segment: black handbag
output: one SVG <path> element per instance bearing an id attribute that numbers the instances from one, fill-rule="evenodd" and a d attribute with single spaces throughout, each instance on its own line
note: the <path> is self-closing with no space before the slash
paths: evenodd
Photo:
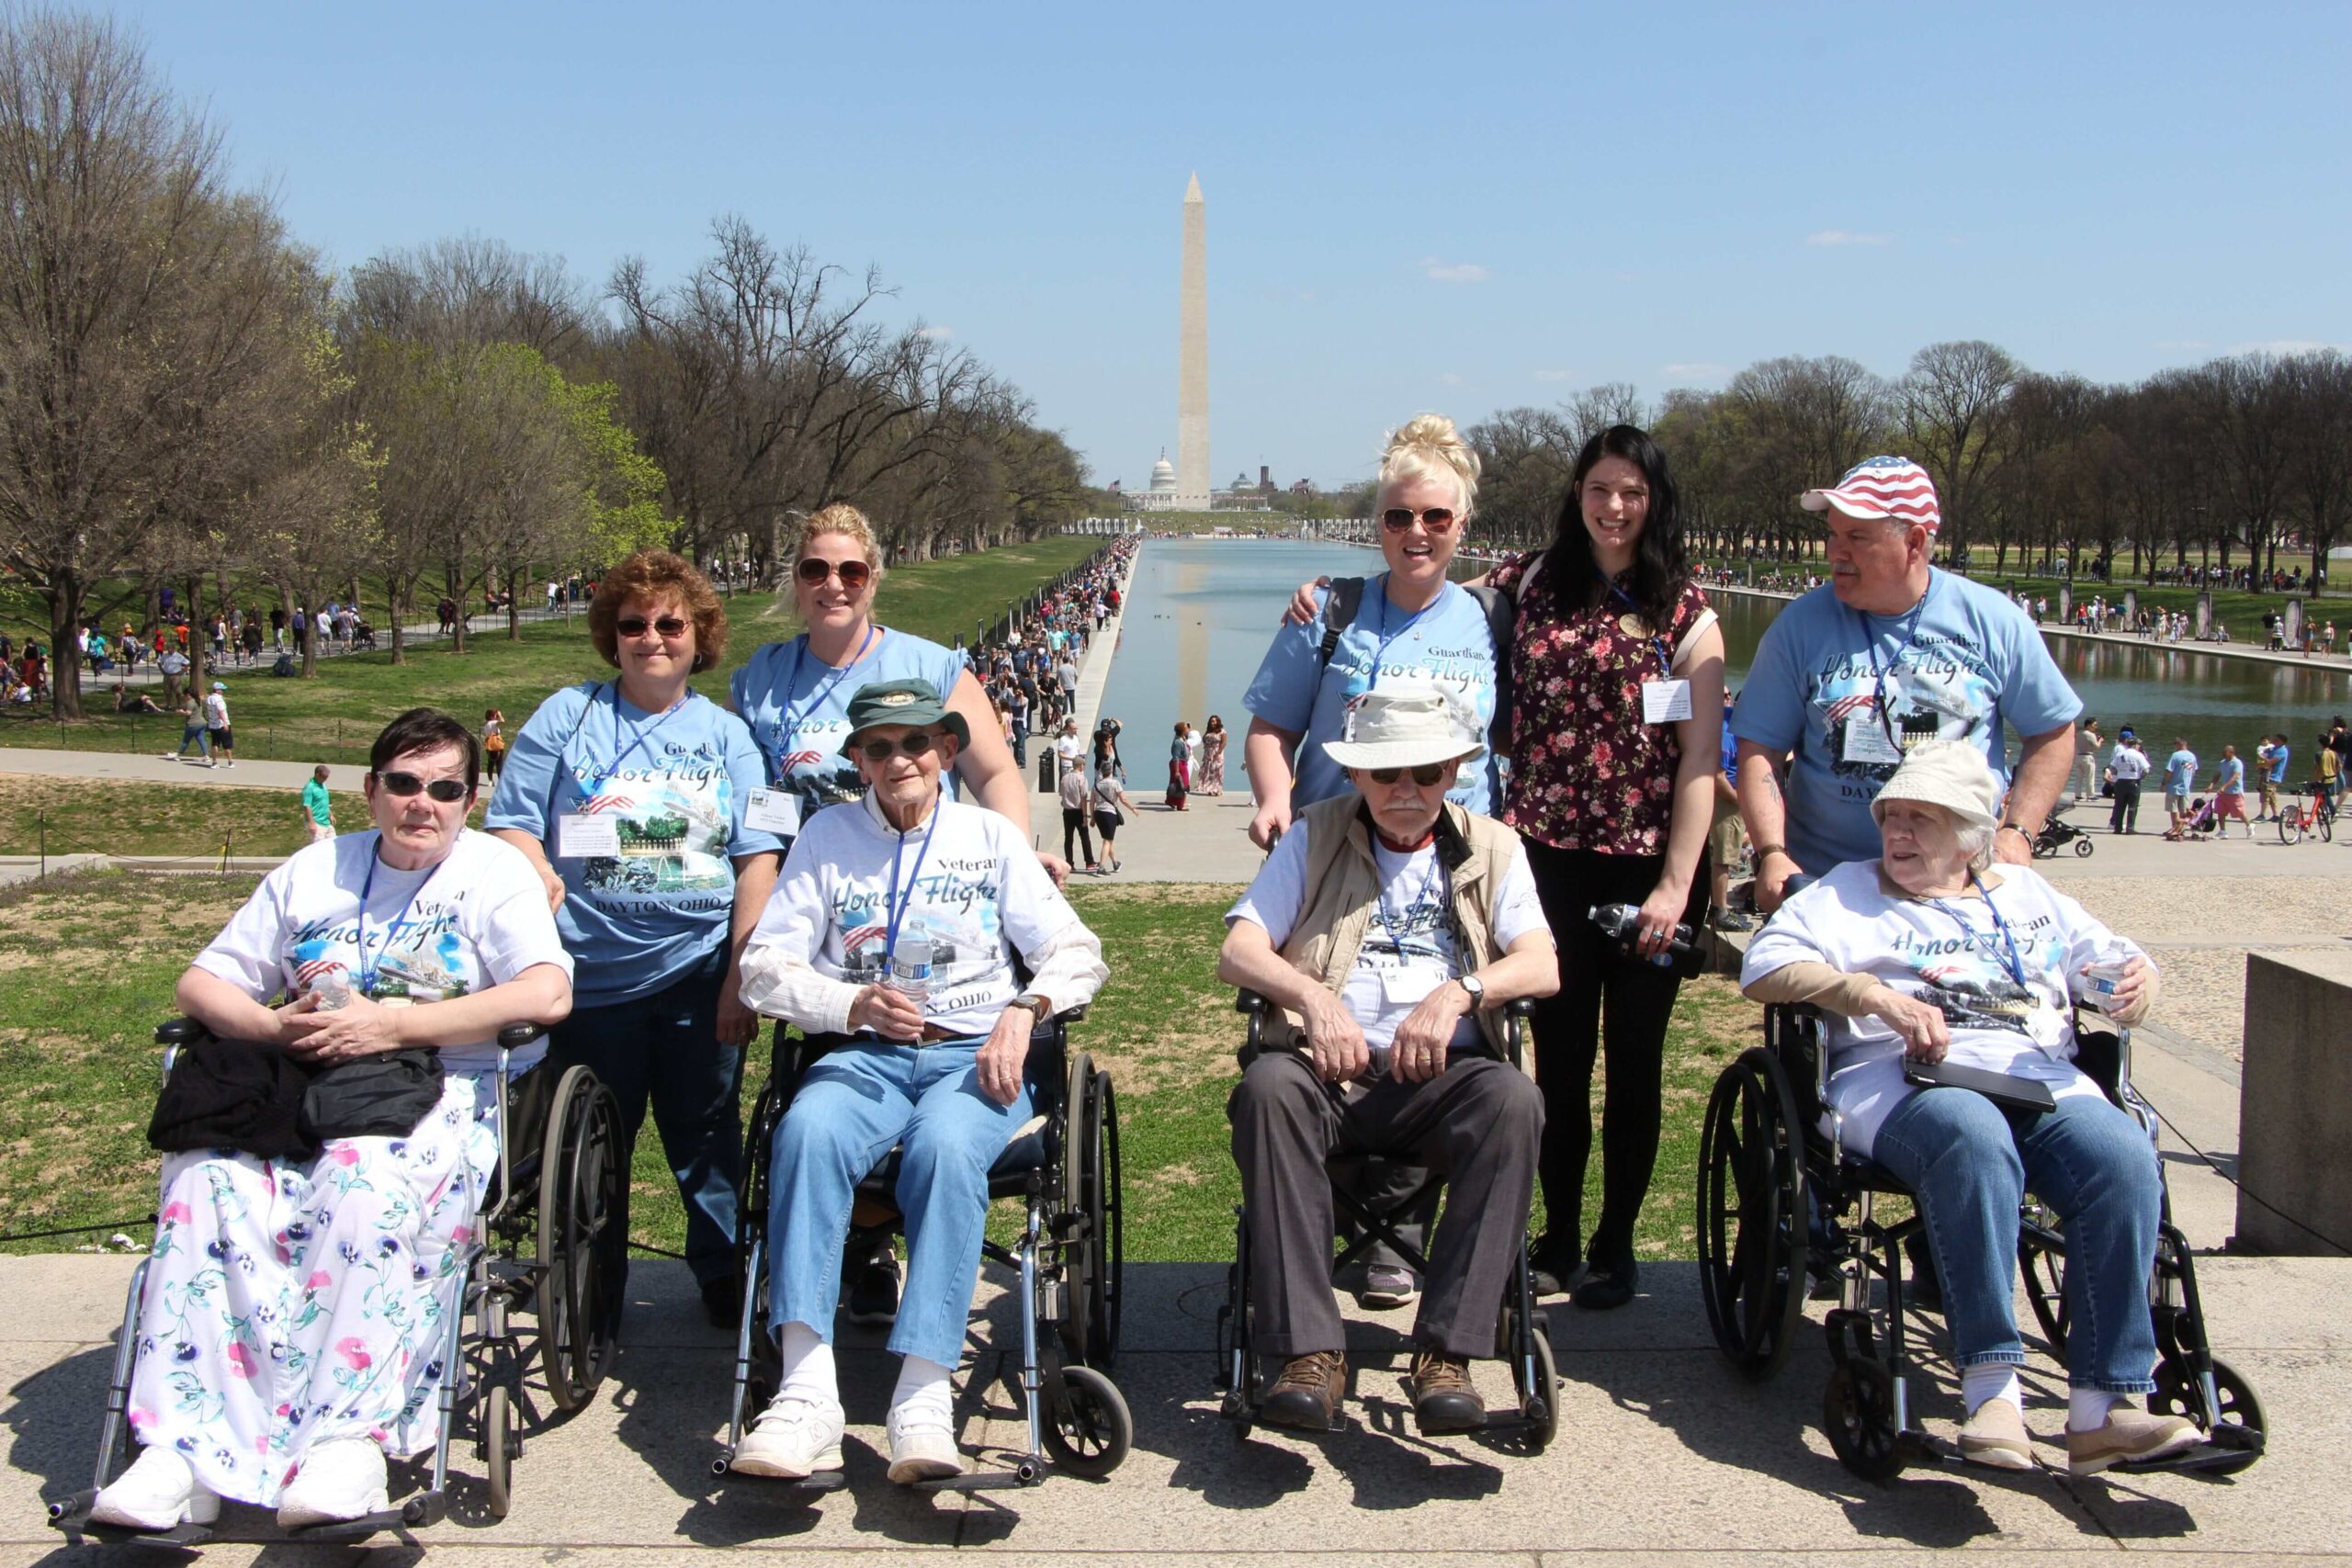
<path id="1" fill-rule="evenodd" d="M 437 1103 L 443 1092 L 444 1074 L 437 1051 L 421 1047 L 368 1055 L 336 1066 L 312 1077 L 303 1097 L 300 1121 L 302 1132 L 319 1142 L 362 1136 L 405 1136 L 413 1133 Z"/>
<path id="2" fill-rule="evenodd" d="M 152 1146 L 165 1153 L 232 1148 L 267 1159 L 311 1159 L 317 1156 L 318 1145 L 301 1125 L 305 1097 L 312 1077 L 308 1069 L 277 1047 L 215 1038 L 200 1032 L 181 1045 L 152 1114 L 147 1136 Z"/>

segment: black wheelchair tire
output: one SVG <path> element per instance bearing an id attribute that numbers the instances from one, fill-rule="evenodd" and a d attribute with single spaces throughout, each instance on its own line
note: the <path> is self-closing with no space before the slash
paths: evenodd
<path id="1" fill-rule="evenodd" d="M 491 1385 L 484 1397 L 481 1424 L 487 1512 L 492 1519 L 503 1520 L 511 1509 L 514 1420 L 512 1392 L 504 1383 Z"/>
<path id="2" fill-rule="evenodd" d="M 1779 1061 L 1762 1047 L 1751 1047 L 1724 1069 L 1712 1092 L 1702 1128 L 1696 1222 L 1702 1296 L 1718 1346 L 1746 1377 L 1759 1382 L 1773 1376 L 1784 1359 L 1803 1313 L 1804 1295 L 1805 1173 L 1793 1091 Z M 1764 1163 L 1759 1168 L 1750 1151 L 1761 1150 Z"/>
<path id="3" fill-rule="evenodd" d="M 2258 1397 L 2244 1376 L 2218 1357 L 2211 1361 L 2220 1409 L 2209 1422 L 2199 1395 L 2184 1363 L 2168 1356 L 2160 1360 L 2154 1375 L 2158 1388 L 2146 1396 L 2145 1405 L 2152 1414 L 2185 1416 L 2210 1434 L 2216 1427 L 2237 1427 L 2256 1432 L 2267 1432 L 2265 1414 Z"/>
<path id="4" fill-rule="evenodd" d="M 1073 1360 L 1106 1371 L 1115 1359 L 1119 1336 L 1120 1290 L 1123 1283 L 1124 1245 L 1115 1098 L 1107 1072 L 1097 1070 L 1087 1053 L 1072 1054 L 1067 1082 L 1062 1202 L 1084 1219 L 1067 1255 L 1071 1262 L 1068 1281 L 1071 1303 L 1061 1326 L 1065 1347 Z"/>
<path id="5" fill-rule="evenodd" d="M 1540 1314 L 1532 1328 L 1532 1348 L 1538 1382 L 1537 1390 L 1520 1389 L 1522 1414 L 1532 1414 L 1531 1406 L 1539 1393 L 1543 1402 L 1541 1416 L 1528 1429 L 1524 1446 L 1531 1455 L 1542 1453 L 1556 1437 L 1560 1420 L 1560 1383 L 1555 1359 Z"/>
<path id="6" fill-rule="evenodd" d="M 1047 1418 L 1041 1424 L 1044 1445 L 1058 1470 L 1080 1478 L 1098 1479 L 1112 1473 L 1131 1451 L 1134 1436 L 1133 1417 L 1116 1385 L 1100 1371 L 1085 1365 L 1065 1364 L 1059 1370 L 1059 1397 L 1049 1401 Z"/>
<path id="7" fill-rule="evenodd" d="M 2069 1318 L 2064 1292 L 2065 1260 L 2063 1252 L 2045 1247 L 2021 1235 L 2018 1251 L 2018 1259 L 2029 1305 L 2054 1359 L 2063 1367 L 2065 1362 Z"/>
<path id="8" fill-rule="evenodd" d="M 1905 1467 L 1905 1456 L 1893 1414 L 1893 1378 L 1880 1362 L 1855 1357 L 1835 1370 L 1824 1392 L 1824 1426 L 1834 1451 L 1847 1470 L 1861 1480 L 1883 1484 L 1893 1481 Z"/>
<path id="9" fill-rule="evenodd" d="M 620 1293 L 614 1266 L 624 1255 L 626 1241 L 609 1223 L 625 1173 L 618 1166 L 618 1106 L 589 1068 L 578 1065 L 565 1071 L 550 1108 L 540 1167 L 538 1267 L 539 1358 L 552 1404 L 564 1414 L 582 1407 L 594 1398 L 609 1369 L 616 1337 Z"/>

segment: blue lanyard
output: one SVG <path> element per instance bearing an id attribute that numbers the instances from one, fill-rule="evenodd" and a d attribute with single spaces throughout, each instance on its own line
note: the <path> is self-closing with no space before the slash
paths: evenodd
<path id="1" fill-rule="evenodd" d="M 1435 607 L 1448 584 L 1441 584 L 1438 595 L 1419 610 L 1413 613 L 1394 634 L 1387 632 L 1388 614 L 1391 605 L 1386 588 L 1386 580 L 1385 575 L 1380 585 L 1381 607 L 1378 639 L 1370 676 L 1372 682 L 1376 684 L 1388 647 L 1412 630 L 1415 624 Z"/>
<path id="2" fill-rule="evenodd" d="M 1650 638 L 1658 660 L 1661 678 L 1671 680 L 1670 657 L 1667 643 L 1662 637 L 1652 635 Z M 1611 593 L 1638 617 L 1642 617 L 1640 607 L 1620 584 L 1612 581 L 1610 584 Z"/>
<path id="3" fill-rule="evenodd" d="M 899 867 L 907 835 L 901 834 L 893 854 L 889 885 L 886 898 L 886 944 L 884 961 L 886 972 L 894 957 L 896 942 L 906 914 L 910 907 L 924 859 L 946 802 L 944 794 L 934 804 L 932 819 L 920 846 L 912 871 L 908 874 L 906 893 L 902 900 L 899 893 Z"/>
<path id="4" fill-rule="evenodd" d="M 368 956 L 367 940 L 368 908 L 375 873 L 380 862 L 380 833 L 378 853 L 371 853 L 367 875 L 364 880 L 358 912 L 356 939 L 359 954 L 359 975 L 361 994 L 373 998 L 375 978 L 381 963 L 380 958 L 371 961 Z M 407 927 L 409 912 L 418 897 L 446 862 L 446 857 L 432 867 L 411 893 L 386 934 L 384 951 L 387 955 L 401 931 Z"/>
<path id="5" fill-rule="evenodd" d="M 779 701 L 778 743 L 776 752 L 776 783 L 784 783 L 789 773 L 788 760 L 799 731 L 821 705 L 827 695 L 859 664 L 863 662 L 879 633 L 879 626 L 870 625 L 866 636 L 850 662 L 834 670 L 830 680 L 820 682 L 797 716 L 792 712 L 792 694 L 808 641 L 805 634 L 795 641 L 792 660 Z"/>
<path id="6" fill-rule="evenodd" d="M 604 785 L 638 750 L 675 714 L 693 701 L 695 694 L 688 692 L 680 701 L 653 718 L 651 722 L 637 729 L 626 748 L 620 750 L 612 763 L 599 772 L 595 778 L 588 783 L 585 792 L 587 797 L 592 798 L 602 794 Z M 616 747 L 627 727 L 620 715 L 617 682 L 608 684 L 614 712 Z"/>
<path id="7" fill-rule="evenodd" d="M 1383 922 L 1397 953 L 1403 955 L 1406 921 L 1389 908 L 1385 884 L 1375 894 L 1375 902 Z M 1444 870 L 1442 861 L 1432 849 L 1431 865 L 1419 888 L 1406 906 L 1406 915 L 1434 889 L 1442 886 Z"/>
<path id="8" fill-rule="evenodd" d="M 1969 879 L 1982 897 L 2007 953 L 2007 966 L 2013 979 L 2022 987 L 2028 985 L 2027 974 L 2020 952 L 2010 928 L 1990 898 L 1990 894 L 1973 869 Z M 2001 957 L 1966 919 L 1940 897 L 1929 901 L 1962 928 L 1972 944 L 1997 960 Z"/>
<path id="9" fill-rule="evenodd" d="M 1873 671 L 1873 699 L 1881 727 L 1890 741 L 1899 746 L 1888 715 L 1885 682 L 1889 675 L 1898 671 L 1904 658 L 1914 645 L 1926 604 L 1932 594 L 1934 583 L 1931 578 L 1929 587 L 1909 614 L 1904 636 L 1892 656 L 1883 664 L 1868 621 L 1859 610 L 1854 613 L 1862 631 L 1865 649 Z"/>

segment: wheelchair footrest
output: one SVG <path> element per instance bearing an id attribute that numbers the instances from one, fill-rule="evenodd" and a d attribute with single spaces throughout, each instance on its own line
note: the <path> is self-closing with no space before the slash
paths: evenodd
<path id="1" fill-rule="evenodd" d="M 760 1489 L 820 1494 L 841 1490 L 848 1483 L 843 1471 L 820 1471 L 801 1478 L 769 1477 L 732 1470 L 730 1460 L 723 1458 L 714 1462 L 714 1473 L 720 1478 L 756 1483 Z"/>
<path id="2" fill-rule="evenodd" d="M 287 1540 L 307 1543 L 342 1544 L 361 1541 L 378 1534 L 407 1529 L 424 1528 L 440 1522 L 447 1511 L 446 1495 L 429 1490 L 413 1495 L 394 1507 L 345 1521 L 336 1521 L 287 1530 Z"/>
<path id="3" fill-rule="evenodd" d="M 96 1491 L 85 1491 L 49 1506 L 49 1522 L 51 1527 L 71 1537 L 113 1545 L 134 1545 L 164 1550 L 187 1551 L 205 1545 L 213 1540 L 213 1525 L 184 1523 L 164 1530 L 147 1530 L 91 1522 L 89 1516 L 96 1498 Z"/>
<path id="4" fill-rule="evenodd" d="M 975 1471 L 957 1475 L 914 1483 L 910 1489 L 918 1492 L 944 1492 L 969 1493 L 986 1491 L 1023 1489 L 1040 1484 L 1045 1478 L 1046 1462 L 1037 1456 L 1026 1456 L 1017 1460 L 1012 1469 Z"/>
<path id="5" fill-rule="evenodd" d="M 2262 1457 L 2266 1442 L 2262 1432 L 2240 1426 L 2215 1427 L 2204 1443 L 2163 1459 L 2143 1462 L 2121 1461 L 2110 1467 L 2111 1472 L 2132 1474 L 2169 1472 L 2214 1476 L 2231 1474 L 2247 1468 Z"/>

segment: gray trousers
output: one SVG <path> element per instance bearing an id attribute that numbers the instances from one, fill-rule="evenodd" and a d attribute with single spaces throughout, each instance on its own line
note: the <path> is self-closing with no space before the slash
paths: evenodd
<path id="1" fill-rule="evenodd" d="M 1344 1348 L 1344 1329 L 1329 1280 L 1335 1206 L 1324 1161 L 1335 1153 L 1406 1155 L 1446 1176 L 1447 1202 L 1435 1232 L 1413 1339 L 1455 1358 L 1494 1355 L 1498 1316 L 1528 1222 L 1544 1114 L 1542 1093 L 1521 1071 L 1492 1056 L 1456 1055 L 1438 1078 L 1414 1085 L 1383 1077 L 1351 1103 L 1337 1085 L 1323 1084 L 1303 1054 L 1271 1050 L 1250 1064 L 1227 1104 L 1251 1249 L 1250 1287 L 1261 1348 L 1278 1358 Z"/>

